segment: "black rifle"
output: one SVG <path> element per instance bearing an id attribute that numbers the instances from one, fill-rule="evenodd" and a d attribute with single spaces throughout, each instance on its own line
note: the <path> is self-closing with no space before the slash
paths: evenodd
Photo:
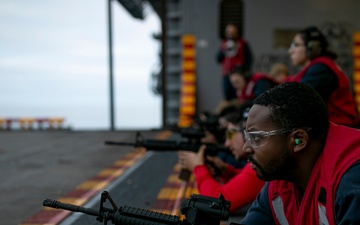
<path id="1" fill-rule="evenodd" d="M 175 132 L 180 134 L 183 138 L 187 138 L 188 140 L 188 142 L 192 142 L 197 143 L 201 142 L 201 138 L 205 137 L 205 129 L 202 129 L 204 128 L 193 126 L 195 127 L 178 128 L 180 129 L 175 130 Z"/>
<path id="2" fill-rule="evenodd" d="M 105 141 L 105 145 L 116 145 L 125 146 L 142 147 L 148 150 L 159 151 L 175 151 L 184 150 L 197 152 L 202 144 L 206 146 L 206 155 L 216 156 L 218 152 L 224 151 L 228 152 L 229 150 L 227 147 L 219 145 L 207 143 L 187 141 L 166 140 L 146 139 L 142 136 L 140 132 L 137 132 L 135 142 L 123 142 L 109 141 Z"/>
<path id="3" fill-rule="evenodd" d="M 166 140 L 146 139 L 142 136 L 140 132 L 137 132 L 136 137 L 136 142 L 125 142 L 105 141 L 105 145 L 114 145 L 127 146 L 142 147 L 148 150 L 159 151 L 176 151 L 183 150 L 197 152 L 202 144 L 206 146 L 205 155 L 216 156 L 220 151 L 224 151 L 229 152 L 229 149 L 223 146 L 218 145 L 191 141 L 191 140 L 186 141 Z M 189 179 L 191 172 L 187 170 L 182 170 L 180 173 L 179 178 L 186 181 Z M 216 167 L 213 168 L 216 170 Z"/>
<path id="4" fill-rule="evenodd" d="M 180 220 L 180 217 L 172 215 L 136 208 L 127 206 L 117 207 L 107 191 L 103 191 L 101 195 L 100 207 L 99 211 L 92 209 L 65 203 L 50 199 L 45 199 L 43 202 L 43 206 L 54 208 L 62 209 L 74 212 L 79 212 L 97 217 L 96 219 L 100 222 L 106 225 L 108 221 L 116 225 L 219 225 L 220 221 L 225 221 L 228 219 L 229 215 L 230 202 L 225 200 L 221 194 L 218 199 L 210 197 L 192 194 L 190 199 L 184 199 L 181 208 L 181 214 L 185 215 L 185 219 Z M 104 203 L 108 200 L 113 208 L 104 207 Z"/>
<path id="5" fill-rule="evenodd" d="M 205 131 L 210 131 L 210 133 L 216 134 L 220 134 L 223 130 L 220 128 L 217 116 L 209 114 L 210 113 L 203 113 L 201 114 L 203 118 L 199 115 L 195 117 L 194 118 L 194 122 L 191 126 L 183 128 L 178 127 L 176 126 L 170 127 L 170 130 L 174 132 L 179 133 L 182 137 L 187 138 L 191 140 L 200 142 L 201 138 L 205 137 Z"/>

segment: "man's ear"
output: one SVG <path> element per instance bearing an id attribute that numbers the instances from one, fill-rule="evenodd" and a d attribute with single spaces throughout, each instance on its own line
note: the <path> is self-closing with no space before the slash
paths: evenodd
<path id="1" fill-rule="evenodd" d="M 308 133 L 301 129 L 294 131 L 292 139 L 292 144 L 294 151 L 294 152 L 298 152 L 302 150 L 307 144 L 309 140 L 309 138 Z"/>

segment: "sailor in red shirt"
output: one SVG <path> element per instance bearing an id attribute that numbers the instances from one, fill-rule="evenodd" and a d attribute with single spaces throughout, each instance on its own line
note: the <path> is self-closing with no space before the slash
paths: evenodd
<path id="1" fill-rule="evenodd" d="M 236 89 L 237 93 L 237 99 L 240 105 L 244 104 L 246 102 L 251 102 L 258 96 L 267 90 L 279 84 L 273 80 L 269 75 L 262 73 L 258 72 L 254 73 L 246 72 L 243 67 L 243 66 L 239 64 L 233 70 L 230 74 L 230 79 L 232 86 Z"/>
<path id="2" fill-rule="evenodd" d="M 224 100 L 230 100 L 236 98 L 235 89 L 231 85 L 229 79 L 229 75 L 236 65 L 240 64 L 244 66 L 247 70 L 251 70 L 253 62 L 253 56 L 252 51 L 249 44 L 245 39 L 240 36 L 238 28 L 235 24 L 228 24 L 225 29 L 225 38 L 221 41 L 221 46 L 217 54 L 217 62 L 221 64 L 223 81 L 222 80 Z"/>
<path id="3" fill-rule="evenodd" d="M 329 225 L 360 224 L 360 179 L 358 175 L 360 171 L 360 131 L 356 129 L 329 122 L 328 111 L 324 102 L 318 93 L 308 85 L 297 82 L 288 82 L 275 87 L 256 98 L 248 116 L 244 133 L 246 141 L 242 150 L 248 155 L 248 160 L 259 178 L 267 182 L 240 224 L 249 225 L 254 224 L 281 225 L 314 225 L 325 224 Z"/>
<path id="4" fill-rule="evenodd" d="M 219 103 L 217 107 L 216 112 L 221 112 L 224 108 L 233 106 L 234 107 L 241 107 L 248 104 L 251 104 L 254 99 L 261 94 L 267 90 L 279 84 L 268 75 L 260 72 L 251 73 L 251 72 L 245 70 L 245 69 L 240 63 L 230 72 L 230 76 L 229 74 L 231 85 L 236 89 L 237 98 L 229 101 L 223 101 Z"/>
<path id="5" fill-rule="evenodd" d="M 205 146 L 202 146 L 197 154 L 195 153 L 187 151 L 179 151 L 178 154 L 179 160 L 181 167 L 193 171 L 198 189 L 200 194 L 212 197 L 218 197 L 221 192 L 225 198 L 225 199 L 231 202 L 230 212 L 234 212 L 243 207 L 248 205 L 253 202 L 264 184 L 265 183 L 256 177 L 256 173 L 253 171 L 248 163 L 241 169 L 237 169 L 230 165 L 225 163 L 218 158 L 207 156 L 206 160 L 212 163 L 216 166 L 221 173 L 218 177 L 214 177 L 211 167 L 210 168 L 205 164 L 204 153 L 206 151 Z M 227 132 L 227 138 L 225 144 L 232 152 L 237 160 L 244 160 L 244 155 L 242 148 L 244 143 L 243 128 L 242 124 L 244 121 L 242 112 L 237 112 L 237 113 L 226 116 L 228 121 Z"/>
<path id="6" fill-rule="evenodd" d="M 350 82 L 348 77 L 336 63 L 335 61 L 337 54 L 329 50 L 329 44 L 325 37 L 317 27 L 308 27 L 295 35 L 293 42 L 289 50 L 290 58 L 294 66 L 301 66 L 302 70 L 295 76 L 289 77 L 289 81 L 295 81 L 305 83 L 314 88 L 320 95 L 326 103 L 329 111 L 330 121 L 343 125 L 355 127 L 359 124 L 359 118 L 355 101 L 350 86 Z"/>

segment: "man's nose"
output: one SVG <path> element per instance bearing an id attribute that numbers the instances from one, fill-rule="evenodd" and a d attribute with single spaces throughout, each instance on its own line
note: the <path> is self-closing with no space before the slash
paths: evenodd
<path id="1" fill-rule="evenodd" d="M 243 152 L 248 155 L 251 154 L 253 154 L 253 148 L 247 143 L 249 142 L 245 142 L 242 149 Z"/>

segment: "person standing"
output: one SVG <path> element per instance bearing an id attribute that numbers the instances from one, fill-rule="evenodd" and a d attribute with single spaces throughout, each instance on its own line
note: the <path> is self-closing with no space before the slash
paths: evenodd
<path id="1" fill-rule="evenodd" d="M 239 64 L 243 65 L 246 70 L 251 70 L 253 62 L 253 57 L 252 52 L 249 45 L 239 34 L 238 27 L 234 24 L 228 24 L 225 29 L 225 38 L 222 42 L 219 50 L 217 56 L 217 62 L 221 64 L 223 80 L 222 82 L 223 88 L 223 92 L 224 100 L 231 100 L 236 98 L 236 90 L 232 86 L 229 79 L 229 73 L 233 70 L 235 66 Z"/>

